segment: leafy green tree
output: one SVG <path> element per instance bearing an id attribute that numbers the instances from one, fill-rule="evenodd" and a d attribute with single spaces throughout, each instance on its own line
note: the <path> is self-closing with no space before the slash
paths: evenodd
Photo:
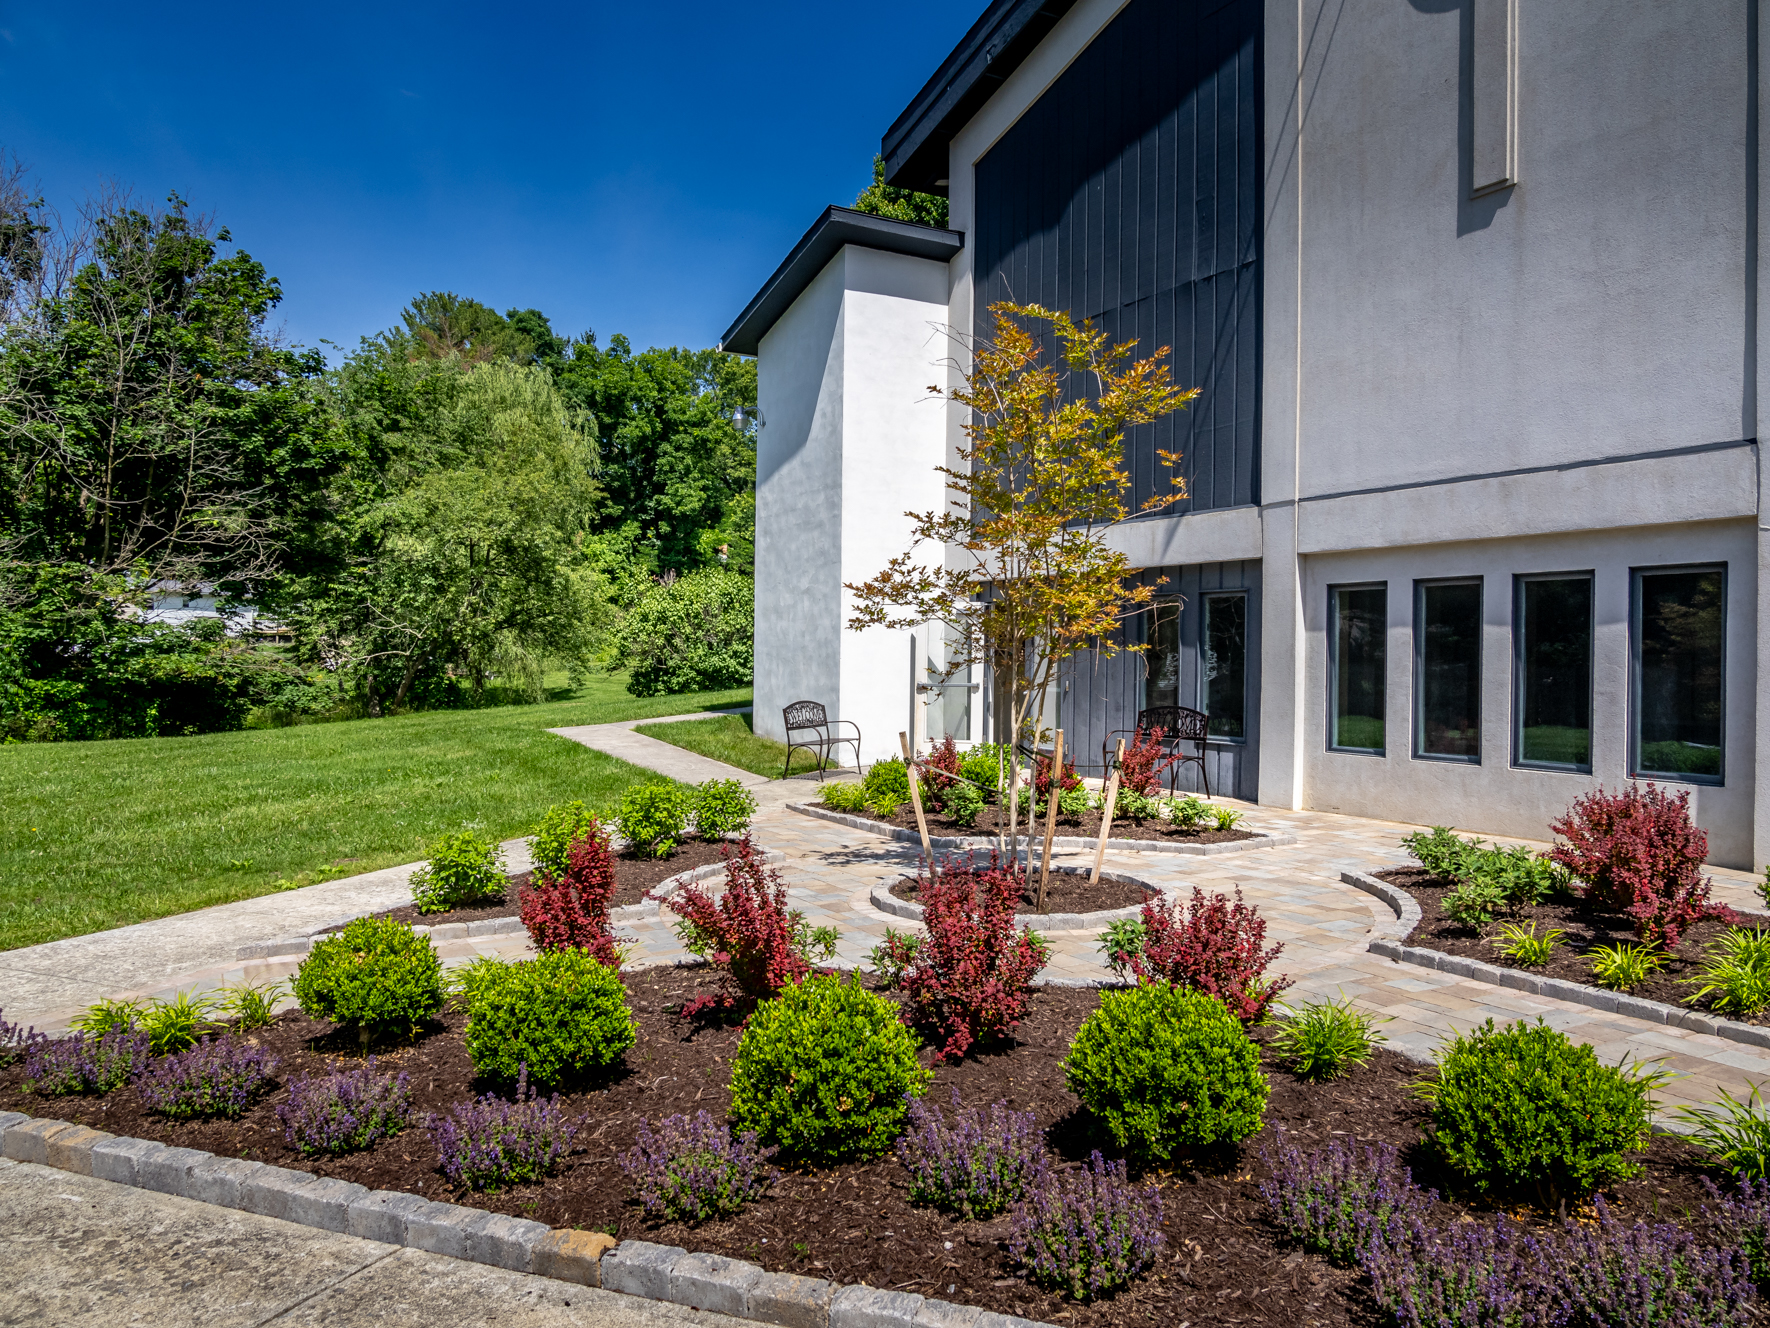
<path id="1" fill-rule="evenodd" d="M 753 676 L 753 583 L 750 578 L 716 566 L 652 584 L 624 616 L 615 631 L 617 658 L 629 668 L 628 691 L 639 697 L 726 688 L 747 683 Z"/>
<path id="2" fill-rule="evenodd" d="M 944 228 L 948 225 L 948 200 L 944 197 L 889 186 L 884 183 L 884 164 L 882 156 L 876 155 L 873 162 L 873 183 L 857 197 L 853 205 L 854 210 L 897 220 Z"/>
<path id="3" fill-rule="evenodd" d="M 478 301 L 447 292 L 422 292 L 401 312 L 402 327 L 389 334 L 390 339 L 412 359 L 450 360 L 475 365 L 500 358 L 530 363 L 536 355 L 536 341 L 496 311 Z"/>

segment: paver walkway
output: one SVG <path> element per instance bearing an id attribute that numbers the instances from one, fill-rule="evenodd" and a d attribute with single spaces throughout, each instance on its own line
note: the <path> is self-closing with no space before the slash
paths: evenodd
<path id="1" fill-rule="evenodd" d="M 1373 936 L 1399 937 L 1401 925 L 1384 903 L 1339 881 L 1342 869 L 1377 870 L 1409 861 L 1398 841 L 1417 826 L 1241 804 L 1248 826 L 1297 835 L 1294 845 L 1207 857 L 1109 852 L 1108 866 L 1160 883 L 1242 893 L 1268 919 L 1268 936 L 1286 947 L 1276 967 L 1295 978 L 1291 1001 L 1346 996 L 1392 1019 L 1384 1028 L 1395 1047 L 1423 1060 L 1446 1035 L 1492 1017 L 1500 1021 L 1541 1016 L 1610 1059 L 1659 1058 L 1681 1074 L 1660 1095 L 1667 1104 L 1713 1101 L 1723 1087 L 1737 1094 L 1770 1075 L 1770 1052 L 1391 961 L 1366 951 Z M 816 798 L 814 777 L 770 782 L 631 732 L 636 722 L 557 731 L 565 736 L 689 782 L 715 777 L 743 778 L 759 801 L 754 833 L 766 847 L 782 851 L 790 901 L 814 923 L 835 926 L 840 934 L 836 963 L 862 966 L 887 929 L 913 925 L 875 910 L 868 899 L 873 885 L 915 868 L 918 847 L 801 814 L 787 804 Z M 121 932 L 0 954 L 0 1001 L 13 1019 L 26 1012 L 41 1027 L 55 1028 L 76 1012 L 72 1002 L 14 1003 L 14 973 L 40 973 L 69 985 L 42 989 L 52 998 L 78 983 L 81 1003 L 108 981 L 114 991 L 150 994 L 285 977 L 299 965 L 298 957 L 238 963 L 229 958 L 238 944 L 290 933 L 291 926 L 267 924 L 260 934 L 218 945 L 187 972 L 156 971 L 152 983 L 128 983 L 96 956 L 114 954 Z M 1070 983 L 1106 978 L 1095 931 L 1053 932 L 1049 978 Z M 668 963 L 685 957 L 666 912 L 620 925 L 634 946 L 633 966 Z M 481 954 L 515 958 L 528 952 L 521 934 L 439 942 L 444 961 L 456 965 Z M 1750 874 L 1713 870 L 1718 895 L 1738 908 L 1759 909 Z M 1087 866 L 1090 852 L 1059 851 L 1053 861 Z M 289 896 L 273 896 L 252 905 L 294 907 Z M 139 932 L 179 924 L 170 919 L 123 930 Z"/>

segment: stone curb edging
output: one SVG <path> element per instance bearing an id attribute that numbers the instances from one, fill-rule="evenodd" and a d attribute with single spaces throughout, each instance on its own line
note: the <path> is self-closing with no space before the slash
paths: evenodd
<path id="1" fill-rule="evenodd" d="M 1431 949 L 1404 945 L 1398 939 L 1376 938 L 1369 942 L 1367 951 L 1393 960 L 1612 1013 L 1761 1048 L 1770 1048 L 1770 1028 L 1751 1025 L 1663 1003 Z M 1384 899 L 1401 919 L 1401 937 L 1409 936 L 1421 920 L 1420 908 L 1411 895 L 1365 874 L 1346 869 L 1341 875 L 1342 881 Z"/>
<path id="2" fill-rule="evenodd" d="M 1037 1322 L 901 1292 L 767 1271 L 756 1264 L 637 1240 L 617 1241 L 604 1233 L 550 1228 L 540 1223 L 330 1178 L 104 1132 L 56 1120 L 0 1111 L 0 1156 L 406 1248 L 788 1328 L 1054 1328 Z"/>
<path id="3" fill-rule="evenodd" d="M 1300 841 L 1293 835 L 1253 830 L 1251 839 L 1215 844 L 1188 844 L 1169 841 L 1109 839 L 1105 843 L 1108 850 L 1128 852 L 1156 852 L 1198 856 L 1207 856 L 1292 845 Z M 921 844 L 918 831 L 890 825 L 809 803 L 786 803 L 788 810 L 907 843 Z M 993 837 L 930 836 L 930 847 L 937 850 L 988 849 L 997 842 Z M 1052 841 L 1053 849 L 1085 849 L 1097 847 L 1097 839 L 1057 835 Z"/>
<path id="4" fill-rule="evenodd" d="M 1013 921 L 1016 927 L 1029 927 L 1041 933 L 1095 930 L 1116 921 L 1141 917 L 1141 905 L 1087 913 L 1043 914 L 1016 914 Z M 869 896 L 872 906 L 879 911 L 918 923 L 923 921 L 925 906 L 891 895 L 892 880 L 873 885 Z M 1100 880 L 1104 882 L 1138 885 L 1169 898 L 1178 892 L 1178 886 L 1165 886 L 1127 874 L 1102 871 Z M 1082 869 L 1053 866 L 1053 872 L 1075 875 L 1087 875 Z"/>
<path id="5" fill-rule="evenodd" d="M 315 942 L 326 938 L 357 918 L 385 910 L 362 911 L 316 924 L 309 932 L 245 945 L 236 949 L 235 960 L 244 960 L 289 957 L 308 953 Z M 444 923 L 433 926 L 414 924 L 413 931 L 437 941 L 521 933 L 525 930 L 520 917 L 504 917 L 464 923 Z M 651 892 L 666 897 L 689 884 L 720 874 L 724 869 L 724 863 L 711 863 L 670 876 Z M 610 910 L 610 922 L 632 921 L 655 914 L 660 906 L 656 900 L 637 903 Z M 786 862 L 786 854 L 779 850 L 764 850 L 763 860 L 772 866 Z"/>

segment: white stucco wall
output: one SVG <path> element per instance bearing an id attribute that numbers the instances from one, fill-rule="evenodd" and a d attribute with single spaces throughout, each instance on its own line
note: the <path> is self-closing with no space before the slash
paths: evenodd
<path id="1" fill-rule="evenodd" d="M 945 322 L 948 291 L 947 263 L 849 246 L 840 251 L 759 343 L 759 403 L 766 423 L 758 438 L 755 728 L 768 736 L 784 738 L 780 709 L 796 699 L 821 700 L 831 715 L 859 726 L 865 762 L 898 753 L 898 734 L 911 725 L 911 633 L 878 628 L 848 631 L 852 597 L 843 584 L 865 582 L 910 545 L 910 512 L 939 508 L 945 491 L 935 468 L 946 460 L 945 406 L 926 390 L 942 374 L 936 364 L 950 351 L 937 327 Z"/>

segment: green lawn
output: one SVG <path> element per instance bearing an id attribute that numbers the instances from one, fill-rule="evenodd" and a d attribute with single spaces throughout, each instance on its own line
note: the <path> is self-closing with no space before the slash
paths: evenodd
<path id="1" fill-rule="evenodd" d="M 607 807 L 630 783 L 658 776 L 545 732 L 554 727 L 684 713 L 749 701 L 749 689 L 642 700 L 626 695 L 621 677 L 600 677 L 565 698 L 536 705 L 445 712 L 180 738 L 2 746 L 0 757 L 0 949 L 10 949 L 222 903 L 419 859 L 435 835 L 469 825 L 503 838 L 527 832 L 547 805 L 572 798 Z"/>
<path id="2" fill-rule="evenodd" d="M 787 751 L 786 745 L 753 733 L 749 714 L 639 726 L 637 732 L 751 772 L 777 778 L 781 777 Z M 815 769 L 817 762 L 813 755 L 801 748 L 793 752 L 792 774 Z"/>

